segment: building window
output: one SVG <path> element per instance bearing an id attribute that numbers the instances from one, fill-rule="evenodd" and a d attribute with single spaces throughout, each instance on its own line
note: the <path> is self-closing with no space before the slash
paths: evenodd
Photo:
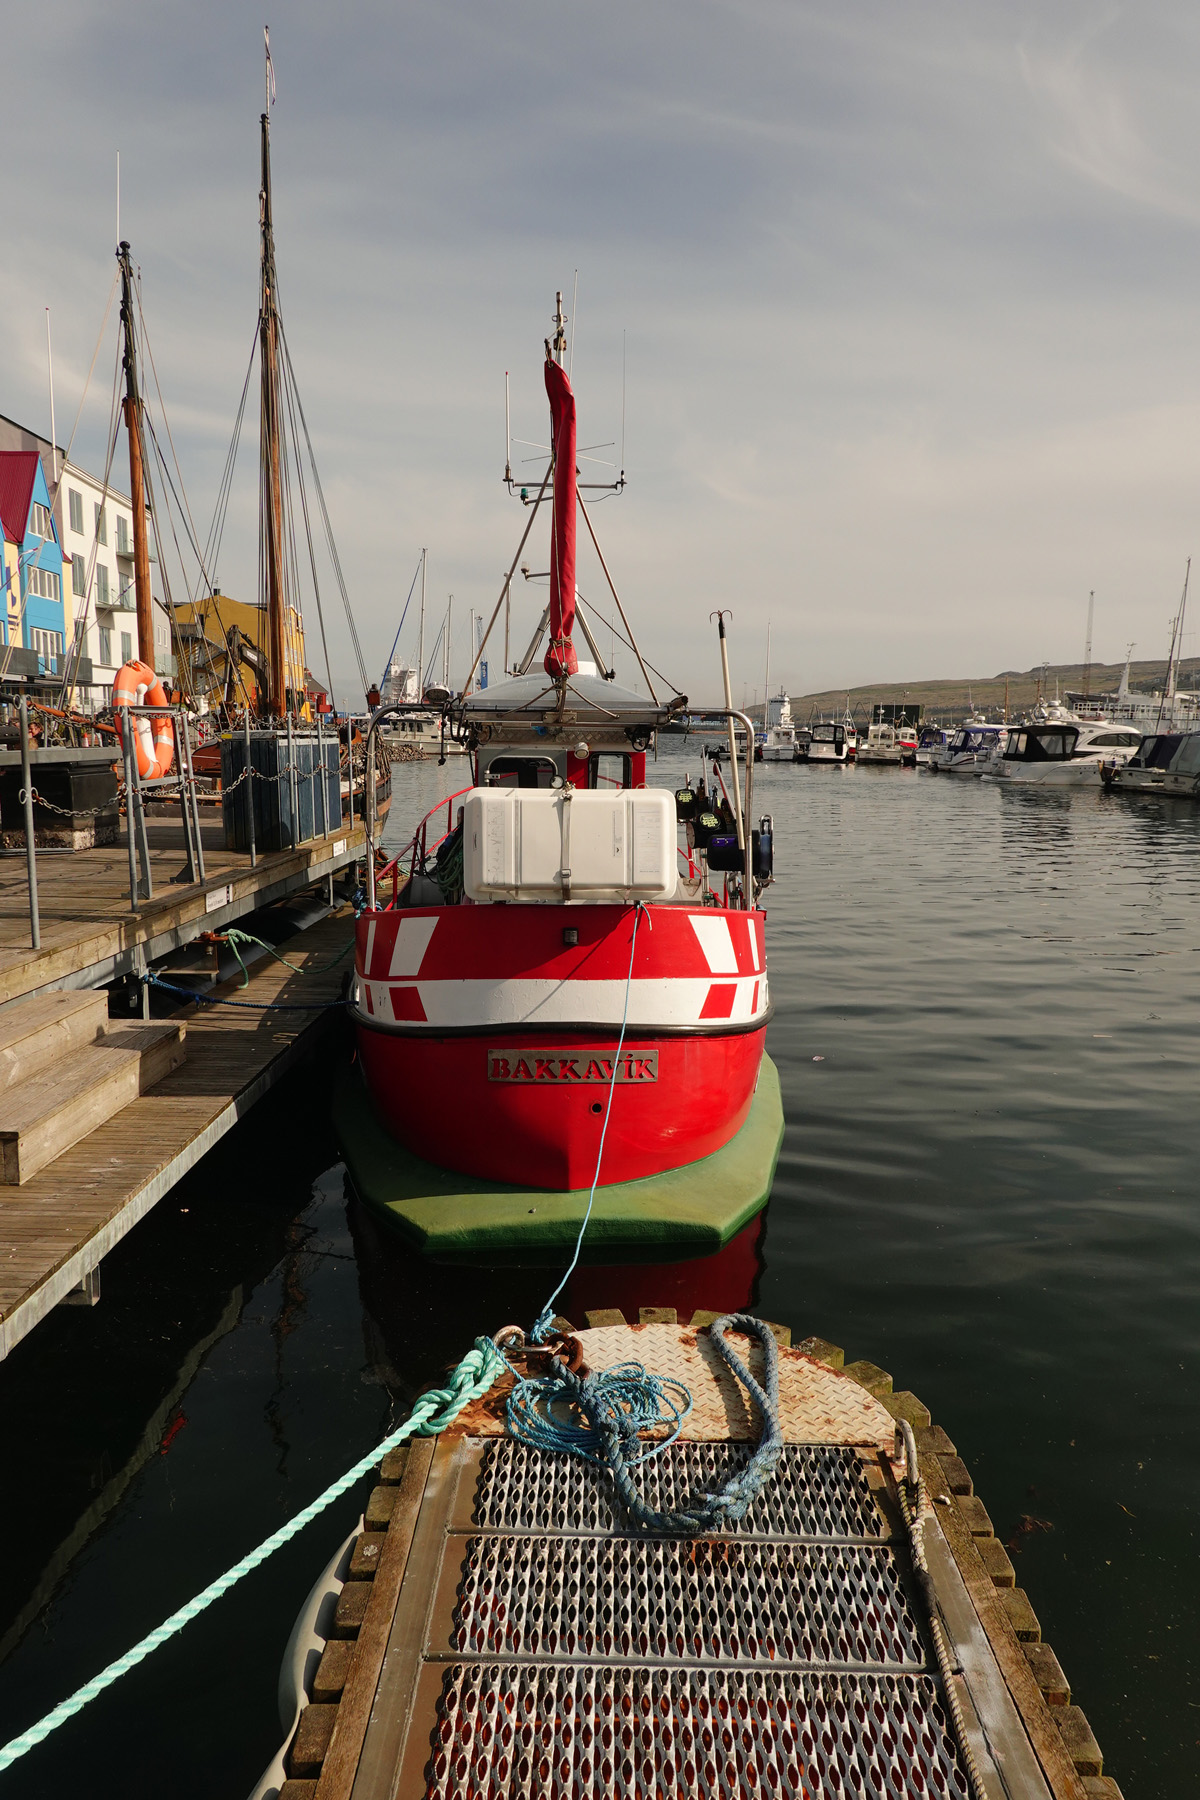
<path id="1" fill-rule="evenodd" d="M 84 556 L 80 554 L 73 554 L 71 559 L 72 565 L 72 592 L 74 597 L 86 597 L 86 569 Z"/>
<path id="2" fill-rule="evenodd" d="M 35 628 L 31 633 L 31 646 L 37 653 L 48 669 L 56 666 L 63 650 L 63 634 Z"/>
<path id="3" fill-rule="evenodd" d="M 102 545 L 107 545 L 107 529 L 105 508 L 97 502 L 94 509 L 95 519 L 95 533 L 97 542 Z"/>
<path id="4" fill-rule="evenodd" d="M 133 661 L 132 638 L 130 633 L 122 632 L 120 636 L 122 665 Z"/>
<path id="5" fill-rule="evenodd" d="M 132 607 L 135 603 L 134 597 L 135 591 L 135 584 L 133 578 L 119 575 L 118 605 L 123 608 Z"/>
<path id="6" fill-rule="evenodd" d="M 123 515 L 118 515 L 116 521 L 117 540 L 116 547 L 118 555 L 132 556 L 132 544 L 129 533 L 129 522 Z"/>
<path id="7" fill-rule="evenodd" d="M 106 564 L 97 563 L 95 570 L 95 591 L 96 605 L 101 608 L 111 605 L 109 579 L 109 570 Z"/>
<path id="8" fill-rule="evenodd" d="M 84 530 L 83 497 L 81 493 L 73 489 L 68 490 L 70 529 L 82 536 Z"/>
<path id="9" fill-rule="evenodd" d="M 27 593 L 46 599 L 61 601 L 61 577 L 53 572 L 34 565 L 27 570 Z"/>
<path id="10" fill-rule="evenodd" d="M 110 629 L 100 628 L 98 632 L 99 644 L 99 660 L 102 665 L 112 666 L 112 633 Z"/>
<path id="11" fill-rule="evenodd" d="M 40 503 L 34 503 L 31 510 L 31 519 L 30 528 L 32 532 L 44 540 L 53 541 L 54 536 L 52 519 L 49 509 Z"/>

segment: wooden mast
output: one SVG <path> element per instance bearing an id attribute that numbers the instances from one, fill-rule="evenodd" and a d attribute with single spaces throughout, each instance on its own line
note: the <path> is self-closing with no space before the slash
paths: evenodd
<path id="1" fill-rule="evenodd" d="M 268 676 L 266 707 L 272 717 L 283 719 L 287 711 L 282 483 L 280 466 L 281 414 L 278 352 L 279 336 L 271 195 L 268 109 L 261 117 L 262 147 L 262 183 L 260 193 L 261 262 L 260 347 L 261 401 L 260 414 L 263 556 L 267 620 L 266 649 Z"/>
<path id="2" fill-rule="evenodd" d="M 153 671 L 155 664 L 153 605 L 146 520 L 142 407 L 138 383 L 133 307 L 133 287 L 129 242 L 121 241 L 118 256 L 122 284 L 121 319 L 124 343 L 123 361 L 126 389 L 123 408 L 129 444 L 130 486 L 134 548 L 134 572 L 139 660 Z"/>

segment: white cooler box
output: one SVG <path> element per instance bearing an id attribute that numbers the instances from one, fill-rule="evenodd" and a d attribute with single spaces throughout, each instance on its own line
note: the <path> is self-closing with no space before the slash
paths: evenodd
<path id="1" fill-rule="evenodd" d="M 658 790 L 624 790 L 614 793 L 587 790 L 475 788 L 465 799 L 463 840 L 465 892 L 473 900 L 605 902 L 668 900 L 677 888 L 677 830 L 674 794 Z"/>

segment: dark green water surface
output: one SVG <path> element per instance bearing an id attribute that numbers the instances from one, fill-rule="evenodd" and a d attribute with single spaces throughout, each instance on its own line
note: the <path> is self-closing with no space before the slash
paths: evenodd
<path id="1" fill-rule="evenodd" d="M 986 783 L 896 770 L 780 768 L 756 771 L 756 807 L 775 816 L 779 880 L 768 896 L 773 1053 L 783 1081 L 788 1130 L 766 1228 L 757 1310 L 880 1364 L 921 1397 L 957 1444 L 1127 1800 L 1195 1792 L 1200 1723 L 1197 1665 L 1198 1294 L 1200 807 L 1091 793 L 1015 794 Z M 402 1416 L 410 1396 L 483 1330 L 537 1312 L 547 1271 L 424 1271 L 348 1204 L 325 1105 L 330 1065 L 348 1053 L 343 1039 L 274 1095 L 106 1260 L 96 1309 L 59 1309 L 0 1365 L 4 1554 L 0 1583 L 0 1739 L 32 1722 L 296 1511 Z M 0 1800 L 73 1794 L 241 1799 L 275 1750 L 278 1659 L 306 1590 L 361 1510 L 366 1486 L 0 1779 Z M 398 768 L 391 832 L 467 778 L 453 765 Z M 659 762 L 653 778 L 672 784 L 695 755 Z"/>

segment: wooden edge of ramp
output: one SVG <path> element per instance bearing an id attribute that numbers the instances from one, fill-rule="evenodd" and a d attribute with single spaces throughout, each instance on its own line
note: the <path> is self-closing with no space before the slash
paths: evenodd
<path id="1" fill-rule="evenodd" d="M 790 1347 L 786 1328 L 771 1327 L 781 1347 L 780 1392 L 785 1441 L 845 1447 L 856 1454 L 892 1541 L 902 1541 L 894 1445 L 898 1420 L 911 1423 L 938 1530 L 931 1535 L 930 1569 L 940 1617 L 952 1647 L 969 1740 L 981 1759 L 987 1800 L 1021 1800 L 1040 1792 L 1058 1800 L 1122 1800 L 1116 1782 L 1104 1773 L 1101 1753 L 1031 1607 L 955 1446 L 913 1393 L 893 1392 L 890 1374 L 867 1361 L 846 1364 L 841 1348 L 815 1336 Z M 413 1752 L 403 1756 L 407 1722 L 395 1718 L 398 1689 L 394 1666 L 421 1636 L 436 1595 L 444 1611 L 453 1580 L 428 1565 L 430 1544 L 470 1528 L 470 1499 L 446 1475 L 470 1462 L 471 1444 L 505 1436 L 504 1409 L 512 1378 L 507 1375 L 438 1439 L 419 1440 L 384 1457 L 336 1610 L 335 1621 L 288 1749 L 280 1800 L 348 1800 L 413 1792 Z M 740 1389 L 720 1384 L 723 1373 L 706 1341 L 711 1312 L 698 1312 L 682 1327 L 672 1308 L 645 1308 L 635 1326 L 613 1310 L 588 1315 L 589 1328 L 579 1334 L 592 1367 L 633 1356 L 658 1373 L 687 1379 L 697 1400 L 686 1436 L 694 1443 L 747 1440 L 754 1430 Z M 413 1722 L 422 1730 L 430 1724 L 428 1679 Z M 409 1621 L 396 1623 L 407 1581 Z M 982 1691 L 989 1717 L 982 1725 L 976 1706 Z M 421 1555 L 410 1555 L 420 1525 Z M 443 1475 L 429 1483 L 436 1462 Z"/>

